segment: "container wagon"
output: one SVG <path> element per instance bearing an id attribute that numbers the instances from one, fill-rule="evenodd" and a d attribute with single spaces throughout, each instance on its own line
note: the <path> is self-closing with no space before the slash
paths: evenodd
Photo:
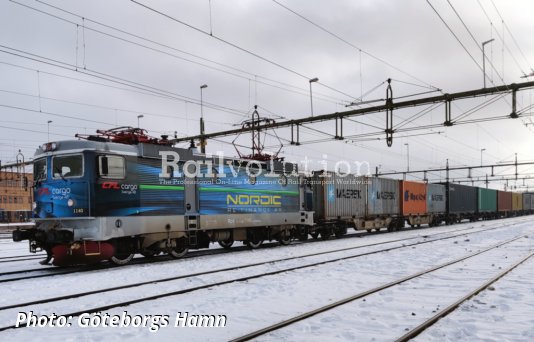
<path id="1" fill-rule="evenodd" d="M 523 193 L 522 200 L 523 198 L 523 209 L 522 207 L 523 214 L 530 214 L 532 208 L 531 205 L 531 194 L 529 193 Z"/>
<path id="2" fill-rule="evenodd" d="M 427 209 L 427 187 L 425 183 L 421 183 L 409 181 L 399 181 L 400 189 L 400 193 L 402 197 L 400 203 L 402 215 L 408 224 L 413 227 L 417 224 L 418 228 L 421 224 L 428 224 L 433 220 Z"/>
<path id="3" fill-rule="evenodd" d="M 440 183 L 446 185 L 447 195 L 447 214 L 446 221 L 449 225 L 455 222 L 460 222 L 465 219 L 476 220 L 477 202 L 478 192 L 476 187 L 469 186 L 450 183 Z"/>
<path id="4" fill-rule="evenodd" d="M 393 231 L 404 226 L 404 221 L 400 212 L 400 204 L 399 181 L 394 179 L 371 177 L 366 177 L 367 191 L 367 199 L 365 216 L 355 220 L 355 227 L 359 230 L 366 230 L 369 232 L 373 229 L 377 230 L 384 228 Z"/>
<path id="5" fill-rule="evenodd" d="M 478 202 L 477 211 L 478 217 L 484 220 L 493 219 L 497 217 L 497 190 L 484 188 L 478 188 Z"/>
<path id="6" fill-rule="evenodd" d="M 512 195 L 512 211 L 514 216 L 517 216 L 522 214 L 523 206 L 523 200 L 522 196 L 524 196 L 520 193 L 517 193 L 513 192 Z"/>
<path id="7" fill-rule="evenodd" d="M 430 226 L 436 226 L 440 224 L 445 219 L 446 215 L 446 188 L 444 185 L 436 184 L 427 184 L 427 212 L 431 215 Z"/>
<path id="8" fill-rule="evenodd" d="M 339 236 L 343 235 L 347 232 L 347 228 L 355 226 L 354 222 L 361 217 L 365 216 L 367 192 L 366 178 L 348 174 L 343 175 L 333 172 L 318 171 L 313 173 L 311 182 L 313 195 L 313 209 L 315 212 L 315 222 L 318 226 L 312 234 L 315 238 L 320 234 L 322 239 L 326 239 L 332 234 Z"/>
<path id="9" fill-rule="evenodd" d="M 511 192 L 501 191 L 499 189 L 498 193 L 497 208 L 499 217 L 505 217 L 509 216 L 512 209 L 512 194 Z"/>

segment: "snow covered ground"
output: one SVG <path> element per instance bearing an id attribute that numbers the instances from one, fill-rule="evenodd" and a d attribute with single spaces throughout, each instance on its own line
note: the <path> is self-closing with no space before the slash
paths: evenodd
<path id="1" fill-rule="evenodd" d="M 11 282 L 0 284 L 0 307 L 57 296 L 152 280 L 151 284 L 60 301 L 0 311 L 0 327 L 14 325 L 18 312 L 32 312 L 36 315 L 65 314 L 133 299 L 190 288 L 342 257 L 356 256 L 348 259 L 204 289 L 112 309 L 102 313 L 114 315 L 168 315 L 168 325 L 151 332 L 149 323 L 146 327 L 81 327 L 73 316 L 70 327 L 33 327 L 0 331 L 0 339 L 17 341 L 58 339 L 95 341 L 150 340 L 225 341 L 339 300 L 519 236 L 528 235 L 495 249 L 421 277 L 347 304 L 258 338 L 267 341 L 292 340 L 321 341 L 392 341 L 487 280 L 521 258 L 534 248 L 534 217 L 520 217 L 503 220 L 480 222 L 350 238 L 245 251 L 151 264 L 134 265 L 117 268 Z M 530 260 L 496 283 L 492 290 L 484 291 L 417 338 L 421 341 L 432 340 L 534 340 L 534 288 L 532 281 L 534 260 Z M 226 315 L 226 327 L 213 328 L 173 326 L 178 312 L 193 315 Z M 273 260 L 262 265 L 162 282 L 157 279 Z M 0 241 L 0 256 L 27 255 L 27 245 Z M 274 260 L 397 240 L 410 237 L 414 239 L 283 261 Z M 40 267 L 33 261 L 0 264 L 0 273 L 8 270 Z M 459 234 L 454 238 L 413 246 L 407 244 Z M 360 254 L 404 245 L 405 247 L 385 252 L 355 257 Z"/>

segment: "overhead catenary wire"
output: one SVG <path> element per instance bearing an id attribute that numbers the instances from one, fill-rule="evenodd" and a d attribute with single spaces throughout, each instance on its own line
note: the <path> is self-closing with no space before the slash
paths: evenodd
<path id="1" fill-rule="evenodd" d="M 509 34 L 512 39 L 512 40 L 522 56 L 525 62 L 529 67 L 532 71 L 534 69 L 529 61 L 526 57 L 517 41 L 509 28 L 499 10 L 495 4 L 493 0 L 491 0 L 491 2 L 493 6 Z M 477 0 L 481 6 L 480 2 L 481 1 Z M 512 53 L 509 50 L 510 54 Z M 504 40 L 503 43 L 504 45 Z"/>
<path id="2" fill-rule="evenodd" d="M 142 84 L 138 82 L 131 81 L 111 75 L 92 70 L 88 68 L 81 70 L 80 69 L 76 70 L 75 66 L 65 62 L 17 49 L 2 45 L 0 45 L 0 52 L 41 63 L 97 78 L 111 82 L 123 85 L 162 96 L 166 98 L 191 103 L 198 104 L 201 102 L 193 98 L 147 85 Z M 226 112 L 233 115 L 243 116 L 247 113 L 244 111 L 234 109 L 204 101 L 204 106 L 207 107 Z M 4 49 L 14 50 L 10 51 Z"/>
<path id="3" fill-rule="evenodd" d="M 272 79 L 265 76 L 257 75 L 253 73 L 194 54 L 189 53 L 183 50 L 156 41 L 152 39 L 146 38 L 98 21 L 90 19 L 75 13 L 47 3 L 43 1 L 36 0 L 37 2 L 76 17 L 82 20 L 94 23 L 95 24 L 150 43 L 171 50 L 217 65 L 227 68 L 236 72 L 232 72 L 190 59 L 137 42 L 121 37 L 84 25 L 84 28 L 93 32 L 115 39 L 140 47 L 159 53 L 213 70 L 220 72 L 239 78 L 259 83 L 271 87 L 303 96 L 308 96 L 305 88 L 292 85 L 288 83 Z M 54 18 L 77 26 L 80 24 L 42 10 L 19 2 L 14 0 L 9 1 L 13 3 Z M 333 103 L 348 101 L 319 92 L 316 92 L 317 99 Z M 253 78 L 238 74 L 237 72 L 241 73 L 255 77 Z M 76 58 L 76 66 L 78 65 Z M 268 82 L 276 83 L 277 85 Z M 264 81 L 258 79 L 263 79 Z"/>
<path id="4" fill-rule="evenodd" d="M 285 5 L 281 4 L 279 1 L 271 0 L 276 4 L 290 12 L 314 26 L 348 45 L 362 53 L 378 61 L 399 72 L 425 85 L 434 89 L 438 89 L 438 88 L 399 68 L 395 66 L 381 58 L 369 52 L 364 50 L 338 35 L 318 24 L 294 10 Z"/>
<path id="5" fill-rule="evenodd" d="M 133 3 L 146 9 L 150 11 L 189 28 L 193 30 L 208 36 L 214 39 L 261 60 L 302 78 L 308 81 L 312 78 L 304 74 L 291 68 L 285 66 L 277 62 L 260 55 L 250 50 L 249 50 L 227 40 L 215 35 L 211 35 L 210 33 L 195 26 L 185 22 L 168 14 L 154 8 L 143 3 L 139 2 L 135 0 L 129 0 Z M 322 82 L 318 82 L 324 87 L 336 92 L 344 95 L 348 97 L 354 97 L 346 93 Z"/>
<path id="6" fill-rule="evenodd" d="M 112 107 L 94 104 L 67 100 L 49 97 L 40 96 L 40 99 L 59 102 L 64 103 L 90 107 L 109 110 L 129 113 L 136 114 L 141 114 L 149 116 L 162 117 L 173 119 L 178 119 L 192 121 L 197 122 L 198 120 L 182 116 L 167 114 L 155 113 L 147 111 L 142 111 L 127 109 L 116 107 Z M 0 89 L 0 92 L 29 97 L 39 97 L 36 95 L 2 89 Z M 232 125 L 226 122 L 219 121 L 203 120 L 206 122 L 223 125 Z"/>
<path id="7" fill-rule="evenodd" d="M 437 10 L 432 4 L 429 0 L 425 0 L 449 31 L 462 47 L 464 50 L 475 64 L 482 72 L 483 70 L 482 66 L 476 61 L 476 60 L 462 42 L 456 34 L 449 25 L 440 14 Z"/>

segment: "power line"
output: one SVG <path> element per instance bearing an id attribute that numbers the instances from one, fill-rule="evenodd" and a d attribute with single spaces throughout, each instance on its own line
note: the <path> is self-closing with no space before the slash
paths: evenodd
<path id="1" fill-rule="evenodd" d="M 287 71 L 291 73 L 307 80 L 307 81 L 311 79 L 311 77 L 305 75 L 295 70 L 285 66 L 281 64 L 242 47 L 236 44 L 212 34 L 199 28 L 187 23 L 172 16 L 135 0 L 129 0 L 133 3 L 162 16 L 187 27 L 198 32 L 208 36 L 234 48 L 235 48 L 250 55 L 270 64 Z M 319 83 L 323 86 L 338 93 L 342 94 L 350 98 L 355 97 L 323 83 Z"/>
<path id="2" fill-rule="evenodd" d="M 438 88 L 428 83 L 423 81 L 415 76 L 404 71 L 396 67 L 383 59 L 378 57 L 373 54 L 362 49 L 336 34 L 320 25 L 305 17 L 299 13 L 275 0 L 272 0 L 273 2 L 302 19 L 316 27 L 332 36 L 355 49 L 378 61 L 403 74 L 424 84 L 433 89 L 438 89 Z"/>
<path id="3" fill-rule="evenodd" d="M 37 2 L 81 19 L 136 38 L 184 54 L 242 73 L 255 77 L 254 79 L 202 63 L 186 58 L 130 40 L 84 25 L 84 29 L 137 46 L 156 52 L 178 59 L 239 78 L 259 83 L 264 85 L 304 96 L 308 96 L 307 89 L 299 87 L 263 76 L 254 74 L 244 70 L 187 52 L 168 45 L 117 28 L 85 17 L 39 0 Z M 9 0 L 13 3 L 73 25 L 79 27 L 78 23 L 66 19 L 50 13 L 25 4 L 20 3 L 13 0 Z M 337 103 L 330 100 L 330 99 L 343 102 L 344 100 L 318 92 L 317 93 L 317 98 L 328 102 Z M 281 87 L 267 82 L 272 82 L 282 85 Z M 258 77 L 266 81 L 257 81 Z M 300 91 L 284 88 L 287 87 L 299 90 Z"/>
<path id="4" fill-rule="evenodd" d="M 19 92 L 2 89 L 0 89 L 0 92 L 23 96 L 36 98 L 38 97 L 41 99 L 60 102 L 63 103 L 72 104 L 90 107 L 115 111 L 131 113 L 136 114 L 141 114 L 149 116 L 164 117 L 166 118 L 177 119 L 192 121 L 197 121 L 199 120 L 187 118 L 182 116 L 165 114 L 160 114 L 143 111 L 138 111 L 127 109 L 93 104 L 81 102 L 65 100 L 56 98 L 40 96 Z M 224 125 L 231 125 L 229 123 L 216 121 L 204 120 L 206 122 Z"/>
<path id="5" fill-rule="evenodd" d="M 503 18 L 500 12 L 496 6 L 493 0 L 491 0 L 493 6 L 503 23 L 505 27 L 512 39 L 512 40 L 516 46 L 526 63 L 529 66 L 531 70 L 534 70 L 522 50 L 520 46 L 517 42 L 514 36 Z"/>
<path id="6" fill-rule="evenodd" d="M 451 28 L 444 19 L 439 13 L 429 0 L 425 0 L 446 27 L 462 47 L 472 60 L 477 66 L 482 72 L 484 70 L 471 54 Z"/>
<path id="7" fill-rule="evenodd" d="M 447 1 L 451 8 L 471 37 L 480 51 L 483 52 L 483 48 L 481 47 L 469 28 L 468 27 L 458 12 L 449 0 L 447 0 Z M 504 75 L 501 76 L 497 69 L 494 66 L 492 61 L 488 59 L 488 61 L 490 65 L 497 75 L 505 85 L 504 76 Z M 490 79 L 490 83 L 495 84 L 492 79 Z M 486 58 L 484 54 L 483 58 Z M 522 69 L 519 66 L 520 70 Z M 483 76 L 486 77 L 486 75 Z"/>
<path id="8" fill-rule="evenodd" d="M 2 45 L 0 47 L 18 52 L 17 53 L 0 49 L 1 52 L 22 58 L 30 60 L 82 74 L 119 84 L 159 95 L 166 98 L 190 103 L 199 104 L 200 101 L 187 96 L 149 86 L 138 82 L 130 81 L 126 79 L 103 73 L 93 70 L 87 68 L 82 70 L 71 64 L 61 61 L 21 50 Z M 244 116 L 246 112 L 211 103 L 204 101 L 203 106 L 226 112 L 233 115 Z M 29 55 L 28 57 L 21 54 Z"/>

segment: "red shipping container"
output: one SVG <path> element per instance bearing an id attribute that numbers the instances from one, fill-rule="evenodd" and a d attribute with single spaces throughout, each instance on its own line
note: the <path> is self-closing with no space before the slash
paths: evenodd
<path id="1" fill-rule="evenodd" d="M 401 197 L 402 195 L 401 206 L 401 211 L 402 215 L 422 215 L 427 213 L 427 188 L 426 183 L 422 183 L 407 181 L 401 181 L 400 183 Z"/>
<path id="2" fill-rule="evenodd" d="M 512 209 L 512 192 L 498 191 L 498 195 L 497 202 L 498 211 L 501 212 L 511 211 Z"/>

